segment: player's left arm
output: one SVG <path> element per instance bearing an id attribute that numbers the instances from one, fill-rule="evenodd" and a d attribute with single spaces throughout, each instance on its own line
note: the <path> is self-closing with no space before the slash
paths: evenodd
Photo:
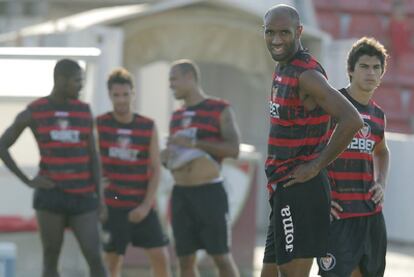
<path id="1" fill-rule="evenodd" d="M 355 107 L 338 91 L 330 85 L 322 74 L 314 70 L 308 70 L 300 75 L 299 80 L 300 94 L 304 96 L 303 101 L 310 101 L 319 106 L 328 114 L 335 119 L 337 123 L 333 133 L 326 147 L 321 152 L 317 158 L 309 162 L 301 164 L 292 171 L 290 175 L 290 180 L 283 187 L 287 187 L 297 183 L 303 183 L 317 175 L 320 171 L 332 162 L 348 145 L 351 141 L 354 135 L 359 129 L 363 127 L 363 121 Z"/>
<path id="2" fill-rule="evenodd" d="M 385 136 L 381 141 L 381 142 L 376 145 L 373 151 L 374 175 L 374 186 L 369 190 L 373 192 L 372 197 L 372 201 L 376 204 L 382 204 L 384 197 L 385 187 L 388 175 L 389 169 L 389 156 L 390 156 L 388 147 L 386 141 Z"/>
<path id="3" fill-rule="evenodd" d="M 199 148 L 212 155 L 216 157 L 224 158 L 229 157 L 233 158 L 237 158 L 239 154 L 240 132 L 235 119 L 234 111 L 229 106 L 222 111 L 220 118 L 220 130 L 222 137 L 222 141 L 212 142 L 211 141 L 199 140 L 195 141 L 194 147 Z"/>
<path id="4" fill-rule="evenodd" d="M 147 188 L 145 197 L 142 203 L 129 213 L 129 220 L 133 222 L 137 223 L 143 220 L 148 214 L 152 207 L 154 203 L 157 191 L 159 185 L 161 170 L 161 164 L 157 130 L 154 123 L 154 126 L 149 148 L 149 165 L 150 177 Z"/>
<path id="5" fill-rule="evenodd" d="M 101 209 L 104 202 L 103 189 L 103 188 L 101 180 L 101 167 L 99 153 L 97 149 L 97 146 L 96 139 L 98 135 L 96 133 L 95 123 L 93 121 L 91 125 L 92 131 L 89 137 L 89 141 L 88 146 L 89 144 L 90 166 L 91 170 L 92 180 L 96 187 L 96 191 L 100 205 Z"/>

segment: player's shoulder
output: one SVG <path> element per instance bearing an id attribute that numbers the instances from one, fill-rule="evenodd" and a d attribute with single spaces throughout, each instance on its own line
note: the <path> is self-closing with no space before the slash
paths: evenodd
<path id="1" fill-rule="evenodd" d="M 325 70 L 318 60 L 305 49 L 301 50 L 299 50 L 290 63 L 291 66 L 295 72 L 300 75 L 305 72 L 309 74 L 313 71 L 319 72 L 321 74 L 327 79 L 327 74 Z"/>
<path id="2" fill-rule="evenodd" d="M 383 118 L 385 118 L 385 113 L 383 109 L 375 100 L 371 99 L 369 104 L 370 104 L 371 108 L 372 106 L 373 113 L 376 117 Z"/>
<path id="3" fill-rule="evenodd" d="M 150 124 L 154 124 L 154 120 L 151 118 L 137 113 L 133 113 L 135 122 L 139 123 Z"/>
<path id="4" fill-rule="evenodd" d="M 206 99 L 205 103 L 208 105 L 215 106 L 223 108 L 225 108 L 230 105 L 229 101 L 226 100 L 221 98 L 215 97 L 210 97 Z"/>
<path id="5" fill-rule="evenodd" d="M 40 97 L 42 98 L 38 98 L 32 101 L 28 104 L 28 107 L 35 107 L 47 104 L 48 102 L 49 104 L 49 101 L 47 97 Z"/>
<path id="6" fill-rule="evenodd" d="M 70 104 L 79 106 L 85 109 L 89 109 L 88 110 L 90 109 L 90 105 L 87 103 L 81 100 L 77 99 L 73 99 L 69 100 L 69 102 Z"/>
<path id="7" fill-rule="evenodd" d="M 96 117 L 96 119 L 98 123 L 101 122 L 102 122 L 112 119 L 112 117 L 111 112 L 108 112 L 101 114 Z"/>

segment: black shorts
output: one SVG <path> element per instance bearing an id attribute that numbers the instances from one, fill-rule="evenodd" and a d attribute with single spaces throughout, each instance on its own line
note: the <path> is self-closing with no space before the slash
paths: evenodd
<path id="1" fill-rule="evenodd" d="M 178 256 L 185 256 L 193 254 L 199 249 L 205 249 L 209 255 L 219 255 L 229 253 L 230 240 L 229 211 L 226 191 L 221 183 L 214 183 L 193 187 L 174 186 L 172 194 L 172 224 L 175 241 L 175 248 Z"/>
<path id="2" fill-rule="evenodd" d="M 304 183 L 294 185 L 288 188 L 283 188 L 283 183 L 278 184 L 276 190 L 271 197 L 270 202 L 271 207 L 270 222 L 268 229 L 263 263 L 273 263 L 282 264 L 290 262 L 292 259 L 318 257 L 327 253 L 327 238 L 329 233 L 330 217 L 330 193 L 329 182 L 325 172 L 323 170 L 314 178 Z"/>
<path id="3" fill-rule="evenodd" d="M 359 267 L 364 277 L 379 277 L 384 275 L 386 261 L 385 261 L 387 242 L 386 228 L 382 212 L 374 215 L 337 220 L 332 221 L 329 239 L 328 252 L 327 256 L 323 258 L 318 258 L 319 272 L 320 276 L 349 276 L 355 268 Z"/>
<path id="4" fill-rule="evenodd" d="M 95 193 L 84 194 L 72 194 L 63 192 L 60 188 L 53 188 L 51 189 L 35 189 L 33 197 L 33 208 L 36 210 L 44 210 L 55 213 L 62 214 L 70 216 L 74 216 L 92 211 L 97 209 L 98 205 L 98 199 Z"/>
<path id="5" fill-rule="evenodd" d="M 141 247 L 147 249 L 166 246 L 169 242 L 168 238 L 164 233 L 157 214 L 152 208 L 147 216 L 139 223 L 133 223 L 128 220 L 128 214 L 130 210 L 112 208 L 108 206 L 108 216 L 107 220 L 103 225 L 104 237 L 103 235 L 104 248 L 105 252 L 115 252 L 119 255 L 124 255 L 127 247 L 129 243 L 136 247 Z"/>

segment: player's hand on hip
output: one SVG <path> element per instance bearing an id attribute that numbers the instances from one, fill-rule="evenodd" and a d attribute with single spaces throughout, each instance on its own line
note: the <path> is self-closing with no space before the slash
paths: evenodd
<path id="1" fill-rule="evenodd" d="M 376 182 L 375 182 L 374 186 L 368 191 L 372 193 L 371 200 L 377 205 L 382 204 L 384 200 L 384 191 L 383 187 L 380 183 Z"/>
<path id="2" fill-rule="evenodd" d="M 314 162 L 309 162 L 300 165 L 293 170 L 288 176 L 289 177 L 288 182 L 283 185 L 286 188 L 291 186 L 295 184 L 306 182 L 314 177 L 319 173 L 320 169 Z"/>
<path id="3" fill-rule="evenodd" d="M 28 184 L 29 187 L 35 188 L 50 189 L 55 187 L 57 185 L 51 179 L 45 176 L 39 175 L 36 176 L 36 177 L 31 180 Z"/>
<path id="4" fill-rule="evenodd" d="M 137 207 L 129 212 L 128 217 L 129 221 L 133 223 L 138 223 L 142 221 L 148 214 L 151 208 L 151 207 L 145 204 L 142 204 Z"/>
<path id="5" fill-rule="evenodd" d="M 331 202 L 331 221 L 334 217 L 334 219 L 340 219 L 340 218 L 339 214 L 344 211 L 343 210 L 343 209 L 339 203 L 333 200 Z"/>

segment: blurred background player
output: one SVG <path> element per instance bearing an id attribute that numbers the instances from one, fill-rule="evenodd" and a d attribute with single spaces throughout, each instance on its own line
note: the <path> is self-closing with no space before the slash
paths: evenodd
<path id="1" fill-rule="evenodd" d="M 184 106 L 173 113 L 170 125 L 170 137 L 168 138 L 167 149 L 162 152 L 163 162 L 167 164 L 172 173 L 175 183 L 172 195 L 172 224 L 175 241 L 175 247 L 179 262 L 181 276 L 186 277 L 199 276 L 196 264 L 196 251 L 203 248 L 212 257 L 221 277 L 227 277 L 240 276 L 230 251 L 230 222 L 227 195 L 222 184 L 223 180 L 220 172 L 221 162 L 226 157 L 237 158 L 239 151 L 239 131 L 235 121 L 233 112 L 229 105 L 226 101 L 206 96 L 199 85 L 200 74 L 197 66 L 191 60 L 179 60 L 172 64 L 169 75 L 170 87 L 173 91 L 176 99 L 184 101 Z"/>
<path id="2" fill-rule="evenodd" d="M 167 252 L 168 239 L 163 231 L 157 214 L 154 209 L 156 193 L 159 185 L 160 173 L 160 161 L 157 130 L 153 120 L 137 114 L 131 111 L 131 102 L 133 98 L 133 83 L 131 75 L 127 70 L 121 68 L 113 71 L 108 78 L 107 85 L 109 92 L 109 96 L 113 106 L 113 110 L 98 117 L 97 121 L 101 159 L 103 167 L 103 173 L 106 185 L 104 190 L 105 202 L 108 208 L 108 213 L 104 223 L 104 230 L 109 237 L 104 243 L 105 256 L 111 277 L 120 277 L 124 256 L 129 242 L 134 246 L 144 248 L 152 267 L 153 276 L 160 277 L 171 277 L 168 250 Z"/>
<path id="3" fill-rule="evenodd" d="M 389 152 L 384 135 L 385 125 L 385 116 L 381 108 L 371 99 L 380 83 L 386 68 L 387 53 L 383 45 L 374 39 L 364 37 L 357 41 L 352 47 L 348 55 L 347 65 L 350 85 L 340 91 L 357 109 L 364 121 L 364 126 L 354 137 L 348 147 L 328 168 L 332 191 L 332 216 L 334 217 L 329 236 L 328 255 L 318 260 L 320 276 L 352 276 L 359 276 L 384 276 L 387 240 L 385 223 L 382 211 L 386 181 L 389 169 Z"/>
<path id="4" fill-rule="evenodd" d="M 78 100 L 83 80 L 81 67 L 73 60 L 64 59 L 57 62 L 54 69 L 54 86 L 50 95 L 36 100 L 29 104 L 25 110 L 18 114 L 14 122 L 4 133 L 0 139 L 0 156 L 5 164 L 23 183 L 35 189 L 33 203 L 39 227 L 43 251 L 43 277 L 58 277 L 58 261 L 63 241 L 65 228 L 70 227 L 78 241 L 81 249 L 89 266 L 91 277 L 107 276 L 101 254 L 101 245 L 98 229 L 98 216 L 97 209 L 101 202 L 99 166 L 93 133 L 93 119 L 88 105 Z M 41 156 L 38 175 L 32 179 L 26 176 L 17 165 L 8 150 L 16 141 L 27 126 L 31 129 L 37 142 Z"/>

